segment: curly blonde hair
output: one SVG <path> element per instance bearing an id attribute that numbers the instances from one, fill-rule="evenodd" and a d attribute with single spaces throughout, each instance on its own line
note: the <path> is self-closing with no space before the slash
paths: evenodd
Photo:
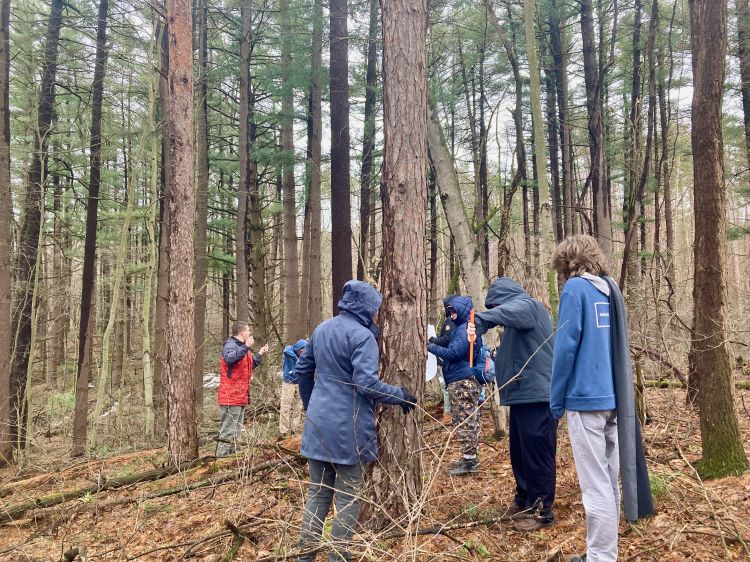
<path id="1" fill-rule="evenodd" d="M 537 278 L 526 278 L 522 283 L 522 287 L 530 296 L 543 304 L 547 310 L 551 312 L 551 306 L 549 302 L 547 288 L 541 280 Z"/>
<path id="2" fill-rule="evenodd" d="M 588 235 L 574 235 L 567 238 L 557 246 L 552 259 L 552 267 L 565 278 L 580 276 L 587 272 L 597 276 L 607 275 L 607 261 L 595 238 Z"/>

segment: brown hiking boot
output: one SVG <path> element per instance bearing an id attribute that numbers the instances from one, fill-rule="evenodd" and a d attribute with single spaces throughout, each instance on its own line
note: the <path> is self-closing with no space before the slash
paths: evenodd
<path id="1" fill-rule="evenodd" d="M 505 515 L 510 517 L 526 512 L 524 508 L 518 505 L 517 503 L 513 502 L 507 507 L 505 511 Z"/>
<path id="2" fill-rule="evenodd" d="M 530 532 L 537 531 L 544 528 L 551 526 L 553 522 L 545 522 L 541 520 L 537 519 L 523 519 L 513 522 L 514 529 L 520 532 Z"/>

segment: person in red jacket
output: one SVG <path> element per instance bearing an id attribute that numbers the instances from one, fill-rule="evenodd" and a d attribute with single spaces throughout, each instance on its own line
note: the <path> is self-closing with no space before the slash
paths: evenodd
<path id="1" fill-rule="evenodd" d="M 216 457 L 226 457 L 236 452 L 238 438 L 243 428 L 245 407 L 249 403 L 250 391 L 250 384 L 253 373 L 253 369 L 261 363 L 262 357 L 268 350 L 268 344 L 264 345 L 254 357 L 249 351 L 254 339 L 246 322 L 238 321 L 232 326 L 232 335 L 224 344 L 220 364 L 220 381 L 218 395 L 218 400 L 221 416 Z"/>

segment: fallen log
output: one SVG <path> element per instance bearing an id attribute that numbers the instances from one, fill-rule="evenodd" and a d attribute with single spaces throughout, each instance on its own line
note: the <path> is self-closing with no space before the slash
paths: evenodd
<path id="1" fill-rule="evenodd" d="M 248 474 L 262 472 L 264 473 L 249 484 L 257 482 L 270 470 L 285 463 L 287 459 L 278 459 L 248 469 L 244 468 L 233 471 L 229 473 L 197 481 L 193 483 L 155 491 L 141 496 L 132 496 L 124 498 L 119 498 L 97 503 L 84 503 L 72 510 L 61 508 L 51 511 L 47 508 L 31 513 L 29 517 L 33 519 L 48 518 L 59 516 L 70 516 L 91 511 L 98 511 L 121 505 L 162 498 L 167 496 L 190 492 L 197 489 L 216 486 L 237 480 Z"/>
<path id="2" fill-rule="evenodd" d="M 0 508 L 0 525 L 11 522 L 33 509 L 38 508 L 48 508 L 89 495 L 97 494 L 103 491 L 113 490 L 135 484 L 162 479 L 180 472 L 190 470 L 202 465 L 212 457 L 201 457 L 201 458 L 176 465 L 115 478 L 103 478 L 96 483 L 82 488 L 50 494 L 19 504 Z"/>

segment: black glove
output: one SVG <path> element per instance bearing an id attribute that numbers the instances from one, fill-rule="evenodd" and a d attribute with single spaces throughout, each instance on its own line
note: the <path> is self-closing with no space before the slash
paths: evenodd
<path id="1" fill-rule="evenodd" d="M 437 338 L 434 336 L 433 336 L 428 339 L 428 343 L 434 343 Z"/>
<path id="2" fill-rule="evenodd" d="M 406 415 L 416 406 L 417 398 L 408 390 L 404 387 L 401 387 L 404 397 L 404 401 L 400 405 L 405 415 Z"/>

